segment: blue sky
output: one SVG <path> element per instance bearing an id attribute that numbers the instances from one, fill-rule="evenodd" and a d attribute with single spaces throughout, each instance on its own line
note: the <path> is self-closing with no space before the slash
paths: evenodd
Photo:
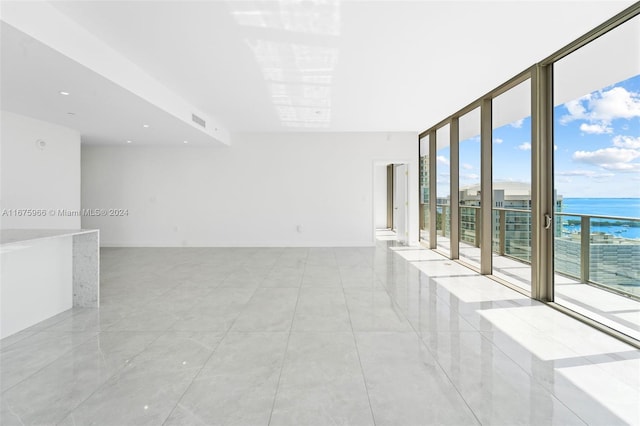
<path id="1" fill-rule="evenodd" d="M 609 197 L 632 198 L 640 197 L 640 74 L 624 81 L 591 93 L 579 99 L 557 106 L 554 110 L 554 139 L 557 149 L 554 156 L 555 184 L 558 192 L 566 197 Z"/>
<path id="2" fill-rule="evenodd" d="M 567 198 L 576 197 L 609 197 L 640 198 L 640 74 L 629 79 L 601 89 L 569 102 L 557 106 L 554 110 L 554 179 L 557 192 Z M 530 182 L 531 163 L 531 121 L 529 117 L 493 130 L 493 180 L 504 180 Z M 480 167 L 480 151 L 479 136 L 460 142 L 460 186 L 479 183 Z M 449 148 L 438 150 L 438 196 L 448 195 L 448 174 L 443 169 L 448 168 Z"/>

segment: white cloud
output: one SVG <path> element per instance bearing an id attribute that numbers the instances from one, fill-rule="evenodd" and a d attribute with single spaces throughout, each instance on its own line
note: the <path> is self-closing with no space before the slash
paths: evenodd
<path id="1" fill-rule="evenodd" d="M 623 148 L 636 149 L 640 149 L 640 136 L 636 137 L 618 135 L 613 138 L 613 145 L 616 147 Z"/>
<path id="2" fill-rule="evenodd" d="M 441 156 L 437 156 L 437 162 L 443 165 L 449 166 L 450 163 L 448 159 L 444 156 L 440 155 Z"/>
<path id="3" fill-rule="evenodd" d="M 632 163 L 633 160 L 640 157 L 640 150 L 628 149 L 616 147 L 608 147 L 610 148 L 599 149 L 595 151 L 575 151 L 572 157 L 575 161 L 595 165 L 607 170 L 628 171 L 633 171 L 640 170 L 640 163 Z"/>
<path id="4" fill-rule="evenodd" d="M 599 134 L 612 133 L 613 129 L 609 126 L 605 124 L 592 124 L 582 123 L 580 126 L 580 131 L 591 134 Z"/>
<path id="5" fill-rule="evenodd" d="M 603 120 L 612 120 L 616 118 L 629 118 L 640 117 L 640 93 L 629 92 L 624 87 L 615 87 L 610 90 L 602 92 L 601 97 L 590 103 L 592 114 L 596 119 Z"/>
<path id="6" fill-rule="evenodd" d="M 517 148 L 524 151 L 531 150 L 531 145 L 529 142 L 525 142 L 521 144 L 517 146 Z"/>
<path id="7" fill-rule="evenodd" d="M 587 119 L 587 111 L 582 102 L 587 102 L 591 99 L 591 95 L 587 95 L 578 99 L 570 101 L 564 104 L 565 107 L 570 114 L 565 115 L 560 118 L 560 123 L 565 124 L 578 119 Z"/>
<path id="8" fill-rule="evenodd" d="M 516 128 L 521 128 L 523 124 L 524 119 L 520 119 L 520 120 L 515 121 L 509 124 L 513 127 Z"/>
<path id="9" fill-rule="evenodd" d="M 575 120 L 586 120 L 593 124 L 598 123 L 603 126 L 607 126 L 613 120 L 620 118 L 631 119 L 631 118 L 640 117 L 640 93 L 630 92 L 624 88 L 619 86 L 606 90 L 602 90 L 582 97 L 578 99 L 565 103 L 568 113 L 560 118 L 561 124 L 566 124 Z"/>
<path id="10" fill-rule="evenodd" d="M 493 142 L 496 144 L 501 144 L 503 143 L 503 139 L 499 138 L 494 138 Z"/>
<path id="11" fill-rule="evenodd" d="M 469 164 L 465 163 L 464 163 L 460 166 L 464 169 L 468 170 L 472 170 L 473 168 L 473 166 Z"/>

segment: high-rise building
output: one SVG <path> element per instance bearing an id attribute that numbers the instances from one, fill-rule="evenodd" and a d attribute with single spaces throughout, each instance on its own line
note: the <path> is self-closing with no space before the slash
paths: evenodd
<path id="1" fill-rule="evenodd" d="M 531 255 L 531 184 L 526 182 L 506 181 L 494 181 L 493 185 L 492 208 L 493 251 L 529 262 Z M 462 187 L 459 192 L 460 212 L 460 237 L 461 241 L 476 245 L 479 240 L 479 229 L 476 225 L 479 220 L 478 216 L 480 211 L 481 199 L 480 184 Z M 561 212 L 562 206 L 562 196 L 558 195 L 556 199 L 556 209 Z M 557 231 L 559 234 L 560 218 L 556 218 Z"/>

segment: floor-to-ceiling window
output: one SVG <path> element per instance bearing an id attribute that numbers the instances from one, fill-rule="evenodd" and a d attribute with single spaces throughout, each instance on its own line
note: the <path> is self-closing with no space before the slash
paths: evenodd
<path id="1" fill-rule="evenodd" d="M 518 289 L 573 315 L 578 313 L 610 328 L 609 332 L 640 341 L 640 16 L 640 6 L 634 5 L 626 11 L 481 97 L 439 124 L 425 131 L 420 141 L 422 214 L 421 219 L 421 239 L 450 258 L 459 260 Z"/>
<path id="2" fill-rule="evenodd" d="M 436 186 L 437 190 L 436 199 L 436 229 L 437 233 L 436 240 L 438 250 L 448 255 L 450 254 L 451 242 L 450 238 L 451 226 L 450 180 L 451 176 L 450 165 L 450 126 L 448 124 L 436 130 Z"/>
<path id="3" fill-rule="evenodd" d="M 480 163 L 481 155 L 480 132 L 480 108 L 478 107 L 459 117 L 459 169 L 458 173 L 459 179 L 459 221 L 460 225 L 459 234 L 459 259 L 475 267 L 480 268 L 481 245 L 480 230 L 480 178 L 481 174 Z"/>
<path id="4" fill-rule="evenodd" d="M 555 269 L 554 284 L 555 302 L 640 339 L 640 315 L 638 311 L 640 296 L 640 17 L 636 17 L 553 64 L 554 82 L 554 103 L 553 114 L 554 136 L 555 234 Z"/>
<path id="5" fill-rule="evenodd" d="M 493 275 L 516 285 L 528 291 L 531 289 L 531 206 L 532 202 L 531 181 L 531 80 L 528 79 L 492 99 L 492 229 Z"/>

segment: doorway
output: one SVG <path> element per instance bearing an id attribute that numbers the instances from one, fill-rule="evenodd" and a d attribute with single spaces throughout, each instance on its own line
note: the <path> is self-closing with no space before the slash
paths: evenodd
<path id="1" fill-rule="evenodd" d="M 375 239 L 396 241 L 402 244 L 408 244 L 409 227 L 408 214 L 408 164 L 399 162 L 377 162 L 374 166 L 374 209 Z"/>

